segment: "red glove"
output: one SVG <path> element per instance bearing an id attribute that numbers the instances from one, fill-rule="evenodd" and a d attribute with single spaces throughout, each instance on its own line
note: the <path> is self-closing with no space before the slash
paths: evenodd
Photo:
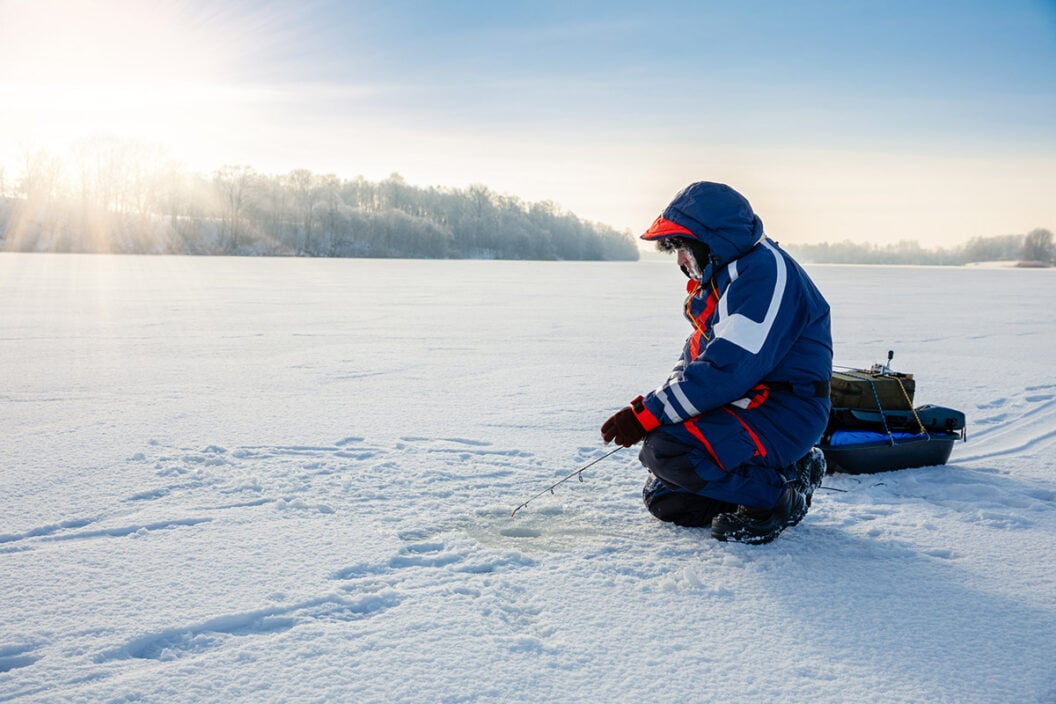
<path id="1" fill-rule="evenodd" d="M 622 447 L 629 447 L 640 441 L 646 436 L 647 432 L 639 421 L 631 407 L 627 406 L 619 411 L 607 420 L 601 427 L 601 434 L 606 444 L 613 440 Z"/>

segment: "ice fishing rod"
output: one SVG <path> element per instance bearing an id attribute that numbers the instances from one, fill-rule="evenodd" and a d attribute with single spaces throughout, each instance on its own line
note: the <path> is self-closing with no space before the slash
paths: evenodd
<path id="1" fill-rule="evenodd" d="M 578 475 L 579 480 L 583 482 L 582 472 L 604 459 L 625 448 L 618 446 L 612 450 L 571 473 L 537 494 L 533 496 L 515 508 L 511 514 L 511 518 L 515 516 L 517 512 L 528 505 L 532 501 L 549 492 L 553 494 L 556 487 Z"/>

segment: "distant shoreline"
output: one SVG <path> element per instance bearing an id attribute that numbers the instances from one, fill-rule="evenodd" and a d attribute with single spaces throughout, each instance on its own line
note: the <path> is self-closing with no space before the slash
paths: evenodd
<path id="1" fill-rule="evenodd" d="M 97 252 L 91 251 L 75 252 L 33 251 L 5 250 L 0 247 L 0 256 L 34 256 L 73 257 L 80 256 L 103 257 L 164 257 L 206 259 L 287 260 L 311 261 L 432 262 L 454 262 L 560 264 L 672 264 L 666 255 L 647 253 L 637 260 L 590 260 L 466 257 L 458 257 L 354 256 L 335 256 L 292 254 L 213 254 L 170 252 Z M 799 260 L 806 267 L 838 267 L 932 269 L 1003 270 L 1036 271 L 1043 270 L 1056 271 L 1056 266 L 1049 265 L 1033 266 L 1020 266 L 1019 262 L 1009 261 L 973 262 L 961 264 L 841 262 L 823 262 Z"/>

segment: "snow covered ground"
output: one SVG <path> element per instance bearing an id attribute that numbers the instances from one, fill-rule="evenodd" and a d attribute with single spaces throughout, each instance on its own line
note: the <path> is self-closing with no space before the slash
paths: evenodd
<path id="1" fill-rule="evenodd" d="M 597 428 L 611 412 L 664 378 L 689 330 L 679 315 L 684 281 L 672 262 L 608 263 L 439 262 L 3 254 L 0 265 L 0 701 L 583 702 L 1056 702 L 1056 371 L 1056 275 L 1053 271 L 935 268 L 809 267 L 833 305 L 838 364 L 869 365 L 895 349 L 894 367 L 917 375 L 917 401 L 955 407 L 968 413 L 968 442 L 956 446 L 950 465 L 867 476 L 831 475 L 803 523 L 766 547 L 716 543 L 704 531 L 672 527 L 650 517 L 639 500 L 644 473 L 633 451 L 622 451 L 510 517 L 517 504 L 603 452 Z"/>

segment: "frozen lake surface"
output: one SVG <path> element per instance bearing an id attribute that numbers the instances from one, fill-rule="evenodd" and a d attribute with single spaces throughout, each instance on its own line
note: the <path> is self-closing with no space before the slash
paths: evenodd
<path id="1" fill-rule="evenodd" d="M 1 254 L 0 276 L 0 701 L 711 702 L 1056 702 L 1056 371 L 1056 271 L 944 268 L 807 267 L 833 306 L 837 365 L 866 366 L 895 351 L 894 367 L 917 376 L 916 402 L 957 407 L 968 415 L 968 442 L 956 445 L 949 465 L 866 476 L 830 475 L 804 522 L 765 547 L 716 543 L 702 531 L 658 523 L 640 504 L 643 471 L 633 450 L 618 453 L 510 518 L 513 507 L 603 451 L 597 428 L 612 412 L 665 378 L 689 330 L 680 313 L 685 281 L 672 262 L 566 263 L 193 258 Z"/>

